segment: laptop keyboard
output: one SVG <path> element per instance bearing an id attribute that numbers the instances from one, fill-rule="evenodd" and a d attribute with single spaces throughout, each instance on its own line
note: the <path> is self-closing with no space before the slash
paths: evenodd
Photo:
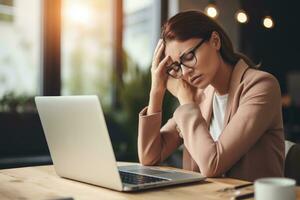
<path id="1" fill-rule="evenodd" d="M 160 182 L 168 181 L 168 179 L 154 177 L 143 175 L 131 173 L 129 172 L 119 171 L 121 178 L 123 183 L 132 184 L 136 185 L 141 184 L 149 183 Z"/>

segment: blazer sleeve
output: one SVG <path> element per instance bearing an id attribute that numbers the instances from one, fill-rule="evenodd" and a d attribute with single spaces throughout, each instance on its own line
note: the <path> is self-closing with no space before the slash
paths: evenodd
<path id="1" fill-rule="evenodd" d="M 267 130 L 270 126 L 275 116 L 281 108 L 281 98 L 280 87 L 276 79 L 271 75 L 264 75 L 251 82 L 251 83 L 244 87 L 240 100 L 239 107 L 219 137 L 218 141 L 214 141 L 208 130 L 208 125 L 202 115 L 198 105 L 194 104 L 186 104 L 177 108 L 174 114 L 174 119 L 182 133 L 185 146 L 199 167 L 202 174 L 208 177 L 213 177 L 220 176 L 232 167 L 258 140 Z"/>
<path id="2" fill-rule="evenodd" d="M 138 153 L 139 159 L 141 164 L 146 165 L 156 165 L 163 161 L 176 149 L 183 143 L 182 139 L 179 135 L 176 129 L 176 124 L 173 118 L 169 119 L 167 123 L 161 128 L 162 112 L 152 114 L 147 116 L 147 106 L 139 114 L 138 140 Z"/>

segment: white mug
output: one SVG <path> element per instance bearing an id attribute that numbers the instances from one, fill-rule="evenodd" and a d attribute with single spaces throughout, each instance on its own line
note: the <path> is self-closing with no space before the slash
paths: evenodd
<path id="1" fill-rule="evenodd" d="M 257 200 L 295 200 L 296 198 L 296 194 L 295 189 L 296 181 L 292 179 L 286 178 L 260 178 L 262 179 L 257 179 L 254 184 L 255 198 Z"/>

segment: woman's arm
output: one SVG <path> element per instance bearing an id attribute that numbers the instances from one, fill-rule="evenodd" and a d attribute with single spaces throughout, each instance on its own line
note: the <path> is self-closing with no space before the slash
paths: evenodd
<path id="1" fill-rule="evenodd" d="M 176 129 L 176 124 L 173 118 L 169 119 L 167 123 L 160 129 L 161 125 L 162 113 L 160 112 L 151 114 L 147 114 L 147 108 L 145 108 L 140 112 L 139 117 L 138 142 L 138 153 L 140 162 L 144 165 L 154 165 L 158 164 L 164 160 L 176 149 L 182 144 L 182 138 L 180 138 Z"/>
<path id="2" fill-rule="evenodd" d="M 174 114 L 174 119 L 183 135 L 185 146 L 199 167 L 202 174 L 209 177 L 219 176 L 228 170 L 251 148 L 266 131 L 270 126 L 276 115 L 280 114 L 281 104 L 281 97 L 279 84 L 273 76 L 269 75 L 263 75 L 244 87 L 238 110 L 227 125 L 220 136 L 218 141 L 215 142 L 212 138 L 208 130 L 208 125 L 202 115 L 198 105 L 194 104 L 186 104 L 179 107 Z"/>
<path id="3" fill-rule="evenodd" d="M 165 45 L 163 41 L 159 40 L 154 53 L 151 69 L 151 89 L 150 93 L 149 106 L 140 113 L 139 118 L 138 143 L 138 153 L 140 162 L 145 165 L 154 165 L 159 163 L 168 157 L 182 142 L 175 127 L 175 121 L 171 119 L 160 129 L 161 125 L 162 113 L 161 114 L 163 98 L 167 87 L 168 77 L 166 70 L 166 64 L 169 59 L 169 56 L 164 57 L 164 53 Z"/>

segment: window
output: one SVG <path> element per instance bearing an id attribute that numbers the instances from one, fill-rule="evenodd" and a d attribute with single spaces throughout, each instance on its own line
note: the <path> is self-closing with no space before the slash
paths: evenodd
<path id="1" fill-rule="evenodd" d="M 7 94 L 13 94 L 14 96 L 23 95 L 32 96 L 39 93 L 39 77 L 41 61 L 40 51 L 41 47 L 41 0 L 2 0 L 0 3 L 0 75 L 0 99 Z"/>
<path id="2" fill-rule="evenodd" d="M 137 67 L 144 71 L 149 70 L 151 63 L 153 54 L 153 50 L 158 40 L 160 31 L 160 5 L 159 1 L 155 0 L 145 0 L 141 1 L 137 0 L 124 0 L 124 22 L 123 39 L 123 47 L 125 55 L 125 62 L 127 65 L 127 72 L 130 72 L 131 69 Z M 133 78 L 134 74 L 127 73 L 125 77 L 124 75 L 125 82 L 129 79 Z"/>
<path id="3" fill-rule="evenodd" d="M 61 95 L 97 94 L 100 98 L 103 105 L 108 107 L 111 102 L 111 88 L 113 67 L 112 64 L 112 43 L 113 19 L 112 6 L 113 1 L 101 0 L 62 0 L 62 21 L 61 60 L 62 60 L 61 69 L 62 82 Z"/>

